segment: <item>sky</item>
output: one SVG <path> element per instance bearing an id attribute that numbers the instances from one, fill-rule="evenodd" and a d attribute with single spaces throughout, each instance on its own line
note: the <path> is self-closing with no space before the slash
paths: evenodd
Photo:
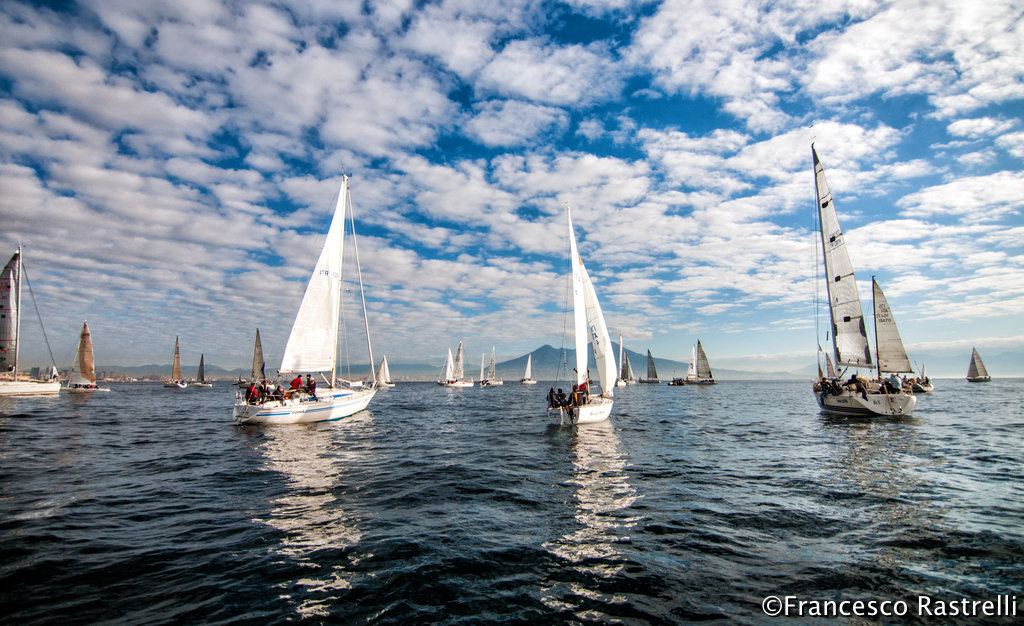
<path id="1" fill-rule="evenodd" d="M 543 345 L 572 345 L 566 335 L 567 203 L 611 333 L 630 349 L 684 362 L 699 337 L 715 368 L 798 371 L 817 358 L 816 293 L 820 292 L 811 143 L 825 167 L 866 306 L 874 275 L 885 291 L 913 364 L 938 354 L 988 353 L 1024 351 L 1024 4 L 1003 0 L 808 1 L 444 0 L 245 2 L 123 0 L 24 2 L 0 0 L 0 251 L 7 259 L 19 243 L 52 352 L 60 367 L 70 364 L 82 322 L 89 321 L 98 366 L 170 363 L 175 336 L 180 337 L 183 363 L 247 368 L 257 327 L 271 368 L 277 363 L 328 226 L 342 174 L 349 174 L 374 353 L 395 364 L 441 362 L 461 337 L 471 358 L 494 347 L 501 362 Z M 45 342 L 25 325 L 22 363 L 48 363 Z"/>

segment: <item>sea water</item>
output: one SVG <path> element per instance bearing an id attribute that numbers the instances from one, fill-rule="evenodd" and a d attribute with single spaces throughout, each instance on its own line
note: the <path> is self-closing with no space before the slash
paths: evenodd
<path id="1" fill-rule="evenodd" d="M 209 389 L 167 389 L 158 384 L 113 384 L 109 393 L 0 401 L 0 614 L 4 623 L 379 623 L 384 624 L 769 622 L 777 615 L 827 623 L 855 621 L 934 623 L 938 603 L 975 602 L 973 611 L 942 622 L 984 623 L 1021 618 L 979 615 L 978 602 L 999 601 L 1024 616 L 1024 380 L 995 380 L 987 385 L 937 379 L 935 393 L 919 396 L 914 417 L 863 421 L 820 414 L 808 382 L 723 382 L 713 387 L 630 386 L 618 389 L 609 422 L 561 429 L 544 412 L 548 383 L 464 389 L 409 382 L 379 392 L 367 411 L 337 422 L 275 427 L 237 426 L 230 419 L 235 388 L 222 382 Z"/>

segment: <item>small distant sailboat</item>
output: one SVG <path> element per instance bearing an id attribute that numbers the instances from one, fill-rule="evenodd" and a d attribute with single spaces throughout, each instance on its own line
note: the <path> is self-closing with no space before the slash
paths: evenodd
<path id="1" fill-rule="evenodd" d="M 190 385 L 194 387 L 198 387 L 207 388 L 212 387 L 212 383 L 206 382 L 205 375 L 204 356 L 202 353 L 198 367 L 196 379 Z"/>
<path id="2" fill-rule="evenodd" d="M 54 365 L 51 366 L 50 375 L 45 379 L 34 379 L 18 373 L 19 360 L 21 307 L 21 287 L 23 275 L 22 249 L 20 245 L 0 275 L 0 396 L 30 396 L 59 394 L 61 384 Z"/>
<path id="3" fill-rule="evenodd" d="M 464 381 L 464 352 L 462 339 L 460 341 L 456 352 L 456 356 L 453 361 L 451 349 L 448 348 L 447 358 L 443 368 L 441 378 L 437 381 L 439 385 L 447 387 L 460 388 L 473 387 L 473 381 Z"/>
<path id="4" fill-rule="evenodd" d="M 658 384 L 660 383 L 652 354 L 648 348 L 647 355 L 647 377 L 639 379 L 638 383 L 653 384 Z"/>
<path id="5" fill-rule="evenodd" d="M 602 311 L 592 282 L 579 254 L 570 211 L 566 206 L 570 248 L 573 301 L 575 356 L 575 382 L 573 395 L 576 401 L 555 409 L 559 413 L 561 425 L 593 423 L 607 420 L 612 408 L 616 369 L 612 346 Z M 600 395 L 591 395 L 587 351 L 588 337 L 595 361 L 600 389 Z"/>
<path id="6" fill-rule="evenodd" d="M 966 380 L 969 382 L 989 382 L 991 378 L 988 373 L 976 348 L 972 348 L 972 356 Z"/>
<path id="7" fill-rule="evenodd" d="M 873 368 L 860 299 L 851 262 L 832 196 L 826 180 L 823 168 L 812 144 L 812 152 L 820 229 L 832 332 L 831 337 L 837 365 L 858 368 Z M 860 378 L 852 379 L 846 386 L 835 380 L 819 380 L 814 383 L 815 398 L 824 411 L 840 414 L 859 416 L 894 416 L 911 414 L 916 404 L 916 398 L 902 389 L 887 392 L 880 382 L 869 383 Z M 898 332 L 884 298 L 875 297 L 876 351 L 886 360 L 885 371 L 895 372 L 902 368 L 899 351 L 903 349 L 901 340 L 897 348 L 893 335 L 898 339 Z M 903 350 L 902 359 L 907 359 Z"/>
<path id="8" fill-rule="evenodd" d="M 624 387 L 630 384 L 634 384 L 637 382 L 632 369 L 626 352 L 624 348 L 621 333 L 619 339 L 619 354 L 620 372 L 615 384 L 616 387 Z"/>
<path id="9" fill-rule="evenodd" d="M 532 378 L 532 354 L 528 354 L 528 358 L 525 369 L 524 375 L 525 376 L 518 381 L 522 384 L 532 385 L 533 384 L 537 384 L 538 381 Z"/>
<path id="10" fill-rule="evenodd" d="M 382 359 L 377 374 L 378 387 L 393 387 L 396 385 L 392 380 L 386 355 Z"/>
<path id="11" fill-rule="evenodd" d="M 182 389 L 187 387 L 187 383 L 182 379 L 180 361 L 179 338 L 176 336 L 174 351 L 173 356 L 172 371 L 170 379 L 163 379 L 163 386 L 169 388 L 180 388 Z"/>
<path id="12" fill-rule="evenodd" d="M 482 357 L 480 386 L 496 386 L 503 385 L 503 381 L 496 378 L 495 364 L 495 349 L 492 345 L 492 352 L 486 378 L 484 377 L 483 364 L 483 354 Z"/>
<path id="13" fill-rule="evenodd" d="M 255 383 L 263 382 L 265 379 L 265 362 L 263 354 L 259 329 L 257 328 L 256 332 L 251 373 L 249 380 L 245 380 L 240 376 L 236 384 L 240 388 L 244 389 Z"/>
<path id="14" fill-rule="evenodd" d="M 109 392 L 110 388 L 101 388 L 96 385 L 96 381 L 94 361 L 94 354 L 90 331 L 86 322 L 84 321 L 75 356 L 69 376 L 68 384 L 64 387 L 64 391 L 75 392 Z"/>
<path id="15" fill-rule="evenodd" d="M 926 373 L 926 369 L 923 364 L 921 367 L 921 372 L 920 376 L 910 380 L 910 383 L 912 390 L 915 394 L 920 393 L 931 393 L 934 389 L 934 385 L 930 380 Z"/>
<path id="16" fill-rule="evenodd" d="M 239 392 L 233 411 L 234 421 L 243 424 L 292 424 L 339 420 L 364 410 L 377 392 L 376 376 L 372 366 L 372 350 L 361 276 L 348 177 L 343 176 L 332 220 L 318 260 L 307 285 L 287 342 L 279 371 L 300 376 L 303 372 L 320 374 L 329 372 L 325 388 L 289 391 L 280 390 L 279 395 L 272 396 L 261 403 L 246 399 Z M 350 225 L 356 277 L 358 281 L 369 362 L 369 375 L 373 384 L 347 383 L 337 377 L 339 325 L 343 291 L 342 286 L 346 216 Z"/>
<path id="17" fill-rule="evenodd" d="M 675 378 L 670 385 L 712 385 L 717 384 L 713 377 L 707 357 L 700 340 L 692 347 L 690 360 L 688 366 L 687 377 L 684 379 Z"/>

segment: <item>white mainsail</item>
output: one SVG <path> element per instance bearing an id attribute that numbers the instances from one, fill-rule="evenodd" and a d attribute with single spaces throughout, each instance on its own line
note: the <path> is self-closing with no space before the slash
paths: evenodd
<path id="1" fill-rule="evenodd" d="M 525 368 L 524 377 L 525 380 L 532 380 L 532 354 L 529 353 L 527 363 Z"/>
<path id="2" fill-rule="evenodd" d="M 438 382 L 443 383 L 453 380 L 453 375 L 454 369 L 452 353 L 450 347 L 448 347 L 446 359 L 442 369 L 442 376 Z"/>
<path id="3" fill-rule="evenodd" d="M 384 355 L 377 373 L 377 378 L 380 383 L 386 385 L 391 385 L 393 384 L 386 355 Z"/>
<path id="4" fill-rule="evenodd" d="M 835 208 L 833 198 L 827 183 L 822 165 L 812 145 L 812 150 L 818 211 L 824 257 L 834 351 L 838 365 L 862 368 L 872 366 L 862 309 L 853 268 Z"/>
<path id="5" fill-rule="evenodd" d="M 286 345 L 280 368 L 281 372 L 330 372 L 333 381 L 335 372 L 341 289 L 341 267 L 343 255 L 345 201 L 348 189 L 348 178 L 343 177 L 333 218 L 319 258 L 309 280 Z"/>
<path id="6" fill-rule="evenodd" d="M 696 345 L 693 345 L 691 349 L 691 356 L 688 364 L 687 377 L 688 380 L 695 380 L 697 377 L 697 360 Z"/>
<path id="7" fill-rule="evenodd" d="M 872 278 L 874 310 L 874 316 L 877 350 L 877 358 L 879 375 L 883 372 L 896 373 L 908 373 L 913 371 L 895 321 L 884 294 L 876 280 Z"/>
<path id="8" fill-rule="evenodd" d="M 496 373 L 495 366 L 496 368 L 495 355 L 495 348 L 496 347 L 492 346 L 492 352 L 488 369 L 488 373 L 487 376 L 489 380 L 496 380 Z"/>
<path id="9" fill-rule="evenodd" d="M 95 385 L 94 351 L 90 332 L 87 323 L 83 323 L 75 358 L 73 362 L 68 384 L 71 386 L 91 386 Z"/>
<path id="10" fill-rule="evenodd" d="M 21 285 L 23 277 L 23 265 L 22 250 L 20 245 L 0 275 L 0 379 L 0 396 L 21 396 L 52 395 L 60 393 L 61 384 L 56 374 L 56 367 L 52 364 L 49 376 L 44 380 L 21 377 L 18 371 L 19 364 L 21 307 Z"/>
<path id="11" fill-rule="evenodd" d="M 452 373 L 453 380 L 462 381 L 464 377 L 464 352 L 462 339 L 460 341 L 456 353 Z"/>
<path id="12" fill-rule="evenodd" d="M 611 342 L 600 305 L 591 279 L 580 257 L 569 211 L 567 207 L 570 242 L 570 254 L 572 263 L 575 341 L 577 376 L 577 385 L 586 380 L 587 364 L 586 343 L 589 338 L 594 357 L 602 395 L 609 398 L 613 395 L 615 376 L 615 364 Z"/>

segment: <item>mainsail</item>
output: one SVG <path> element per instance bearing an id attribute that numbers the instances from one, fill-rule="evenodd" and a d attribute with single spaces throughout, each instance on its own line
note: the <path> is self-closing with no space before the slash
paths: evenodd
<path id="1" fill-rule="evenodd" d="M 528 380 L 532 379 L 532 354 L 529 354 L 524 374 L 524 379 Z"/>
<path id="2" fill-rule="evenodd" d="M 384 384 L 388 384 L 392 383 L 390 372 L 386 356 L 382 358 L 381 364 L 378 371 L 377 378 L 379 380 Z"/>
<path id="3" fill-rule="evenodd" d="M 255 338 L 251 378 L 249 379 L 253 382 L 260 382 L 265 380 L 265 363 L 262 348 L 259 329 L 257 329 Z"/>
<path id="4" fill-rule="evenodd" d="M 330 371 L 333 381 L 336 363 L 341 285 L 345 213 L 344 204 L 347 195 L 348 179 L 343 177 L 333 218 L 320 256 L 309 280 L 286 345 L 280 371 L 285 372 L 321 372 Z"/>
<path id="5" fill-rule="evenodd" d="M 461 381 L 464 377 L 464 352 L 462 339 L 460 341 L 456 353 L 452 373 L 452 375 L 455 380 Z"/>
<path id="6" fill-rule="evenodd" d="M 173 381 L 178 381 L 182 380 L 180 362 L 179 339 L 176 335 L 175 347 L 174 349 L 171 379 Z"/>
<path id="7" fill-rule="evenodd" d="M 833 341 L 837 365 L 858 367 L 871 367 L 872 365 L 861 304 L 851 261 L 823 169 L 815 150 L 812 145 L 817 201 L 832 326 Z"/>
<path id="8" fill-rule="evenodd" d="M 872 280 L 878 367 L 879 373 L 885 372 L 894 373 L 908 373 L 913 371 L 905 350 L 903 343 L 886 298 L 879 285 L 873 278 Z"/>
<path id="9" fill-rule="evenodd" d="M 573 288 L 576 371 L 577 386 L 587 380 L 587 362 L 586 343 L 589 338 L 595 361 L 602 396 L 612 397 L 615 379 L 615 365 L 611 342 L 593 284 L 579 254 L 570 213 L 567 207 Z"/>
<path id="10" fill-rule="evenodd" d="M 647 379 L 657 381 L 658 377 L 656 369 L 654 360 L 650 350 L 648 348 L 647 355 Z"/>
<path id="11" fill-rule="evenodd" d="M 205 381 L 205 375 L 204 356 L 202 353 L 201 356 L 197 372 L 196 380 L 201 383 Z"/>
<path id="12" fill-rule="evenodd" d="M 19 311 L 20 257 L 21 253 L 20 248 L 12 257 L 0 275 L 0 372 L 6 372 L 15 371 L 18 357 Z"/>
<path id="13" fill-rule="evenodd" d="M 95 384 L 94 350 L 89 329 L 87 323 L 83 323 L 75 358 L 73 363 L 69 381 L 69 385 L 91 386 Z"/>

